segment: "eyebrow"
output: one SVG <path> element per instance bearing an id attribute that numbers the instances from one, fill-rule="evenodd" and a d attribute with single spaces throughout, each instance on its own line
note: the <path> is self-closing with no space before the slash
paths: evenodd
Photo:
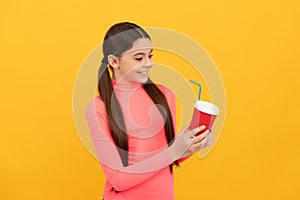
<path id="1" fill-rule="evenodd" d="M 140 52 L 135 54 L 132 56 L 141 55 L 145 55 L 145 53 Z M 150 54 L 153 50 L 152 48 L 149 53 Z"/>

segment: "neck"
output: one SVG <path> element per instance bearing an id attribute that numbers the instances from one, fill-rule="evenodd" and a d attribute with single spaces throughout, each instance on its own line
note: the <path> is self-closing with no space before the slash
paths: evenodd
<path id="1" fill-rule="evenodd" d="M 129 92 L 139 88 L 140 87 L 142 87 L 142 84 L 138 82 L 128 81 L 123 79 L 121 80 L 122 79 L 117 80 L 113 78 L 112 79 L 111 78 L 112 82 L 112 83 L 115 91 L 118 92 Z"/>

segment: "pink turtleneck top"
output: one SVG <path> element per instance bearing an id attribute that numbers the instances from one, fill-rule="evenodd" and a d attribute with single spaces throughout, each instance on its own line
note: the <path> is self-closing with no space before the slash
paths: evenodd
<path id="1" fill-rule="evenodd" d="M 167 151 L 167 142 L 164 129 L 164 120 L 156 106 L 143 88 L 141 83 L 133 82 L 120 83 L 113 79 L 112 82 L 116 96 L 119 102 L 124 120 L 128 141 L 128 166 L 124 167 L 115 144 L 111 136 L 105 105 L 98 95 L 88 105 L 86 111 L 86 117 L 90 131 L 91 136 L 96 152 L 104 173 L 106 177 L 106 181 L 103 196 L 104 200 L 151 200 L 155 199 L 174 200 L 174 178 L 170 171 L 169 166 L 173 161 Z M 175 96 L 171 90 L 161 84 L 156 84 L 165 96 L 169 105 L 176 135 L 176 111 Z M 119 192 L 112 191 L 112 187 Z M 181 162 L 187 158 L 178 160 Z"/>

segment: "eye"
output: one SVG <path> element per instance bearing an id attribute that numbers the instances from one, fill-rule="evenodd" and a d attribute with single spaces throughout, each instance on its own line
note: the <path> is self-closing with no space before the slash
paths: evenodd
<path id="1" fill-rule="evenodd" d="M 153 56 L 152 54 L 147 57 L 151 58 L 153 57 Z"/>
<path id="2" fill-rule="evenodd" d="M 134 59 L 140 61 L 144 58 L 141 57 L 140 58 L 136 58 Z"/>

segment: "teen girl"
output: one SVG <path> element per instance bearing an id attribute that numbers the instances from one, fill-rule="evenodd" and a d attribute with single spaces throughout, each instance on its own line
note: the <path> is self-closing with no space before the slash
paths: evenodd
<path id="1" fill-rule="evenodd" d="M 148 76 L 149 71 L 153 65 L 151 41 L 150 37 L 142 28 L 135 24 L 126 22 L 113 25 L 106 33 L 103 45 L 103 56 L 98 76 L 98 89 L 99 95 L 94 98 L 87 107 L 86 116 L 92 140 L 106 179 L 103 195 L 103 199 L 108 200 L 174 200 L 174 188 L 173 165 L 178 165 L 194 153 L 199 151 L 208 140 L 209 130 L 198 136 L 194 135 L 204 129 L 204 125 L 190 131 L 187 126 L 175 136 L 176 132 L 176 118 L 175 96 L 171 90 L 164 86 L 152 82 Z"/>

